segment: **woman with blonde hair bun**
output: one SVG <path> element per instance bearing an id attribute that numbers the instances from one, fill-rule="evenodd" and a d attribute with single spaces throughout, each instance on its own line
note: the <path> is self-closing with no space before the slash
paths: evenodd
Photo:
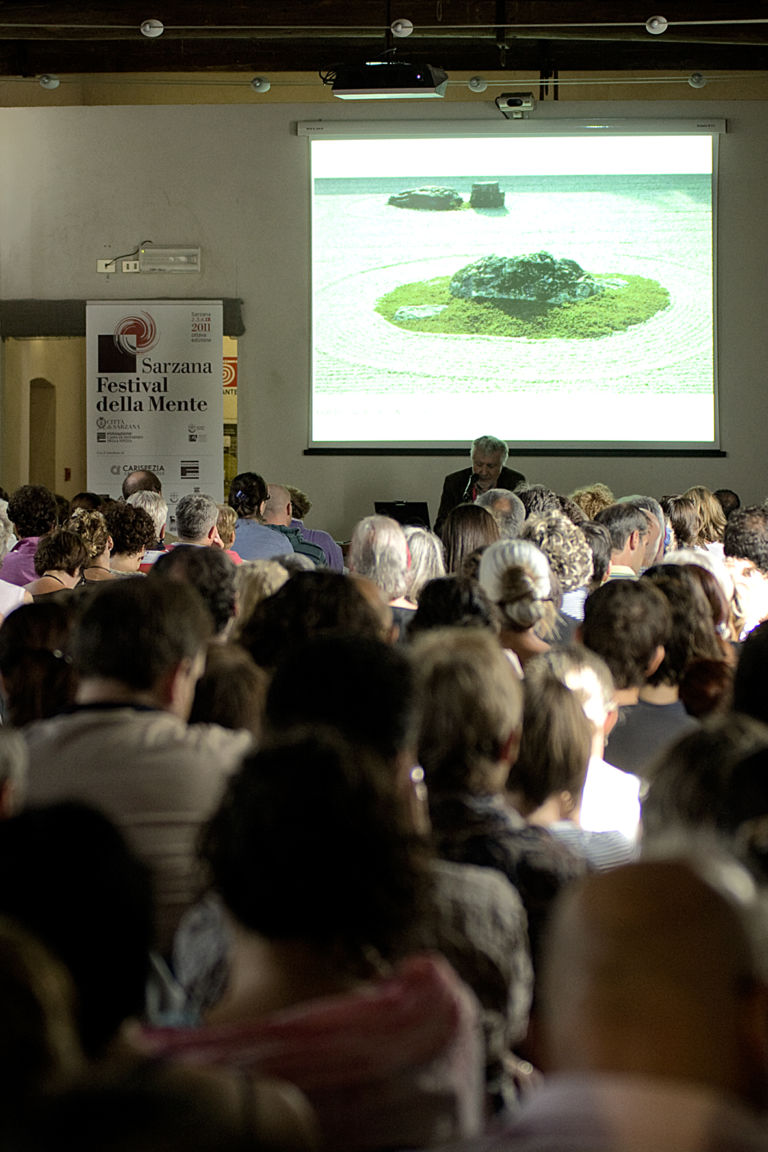
<path id="1" fill-rule="evenodd" d="M 518 540 L 501 540 L 489 546 L 480 559 L 479 582 L 493 603 L 497 606 L 501 620 L 500 639 L 503 647 L 514 654 L 522 667 L 531 658 L 549 649 L 548 639 L 553 635 L 556 614 L 553 599 L 553 579 L 548 561 L 542 552 L 530 541 Z"/>
<path id="2" fill-rule="evenodd" d="M 110 556 L 113 545 L 112 538 L 107 527 L 105 518 L 101 512 L 78 508 L 72 514 L 66 523 L 65 527 L 79 536 L 86 548 L 88 554 L 86 563 L 83 568 L 83 582 L 88 583 L 116 579 L 116 575 L 110 569 Z"/>

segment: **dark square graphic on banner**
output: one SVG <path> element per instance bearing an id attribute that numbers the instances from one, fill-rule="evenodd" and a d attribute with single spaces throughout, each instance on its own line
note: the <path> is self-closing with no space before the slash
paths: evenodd
<path id="1" fill-rule="evenodd" d="M 123 372 L 132 373 L 136 371 L 136 355 L 122 350 L 116 343 L 113 334 L 98 334 L 98 372 Z"/>

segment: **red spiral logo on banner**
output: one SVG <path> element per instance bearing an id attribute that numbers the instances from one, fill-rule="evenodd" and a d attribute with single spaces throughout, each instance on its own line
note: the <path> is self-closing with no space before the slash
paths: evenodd
<path id="1" fill-rule="evenodd" d="M 223 360 L 223 388 L 235 388 L 237 385 L 237 357 L 225 357 Z"/>
<path id="2" fill-rule="evenodd" d="M 138 352 L 145 352 L 154 347 L 158 339 L 157 328 L 154 319 L 148 314 L 143 312 L 135 316 L 125 317 L 119 321 L 114 330 L 114 340 L 117 347 L 124 353 L 129 355 Z"/>

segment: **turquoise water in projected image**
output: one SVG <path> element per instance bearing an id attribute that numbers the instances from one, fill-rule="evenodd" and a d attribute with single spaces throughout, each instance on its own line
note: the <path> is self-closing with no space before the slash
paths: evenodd
<path id="1" fill-rule="evenodd" d="M 476 427 L 494 427 L 512 439 L 644 441 L 680 440 L 683 419 L 687 440 L 710 440 L 713 434 L 712 182 L 709 175 L 656 175 L 511 177 L 486 174 L 466 178 L 431 176 L 315 180 L 313 219 L 314 440 L 464 439 Z M 400 285 L 444 277 L 485 255 L 518 256 L 543 251 L 574 261 L 595 275 L 637 275 L 657 281 L 669 294 L 670 306 L 625 331 L 590 339 L 502 337 L 411 332 L 395 326 L 375 311 L 379 299 Z M 387 205 L 390 194 L 428 184 L 452 188 L 469 201 L 472 183 L 497 180 L 506 197 L 500 210 L 415 211 Z"/>

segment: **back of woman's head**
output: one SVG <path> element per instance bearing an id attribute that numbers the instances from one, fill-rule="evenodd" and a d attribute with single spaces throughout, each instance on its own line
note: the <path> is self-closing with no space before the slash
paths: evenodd
<path id="1" fill-rule="evenodd" d="M 350 571 L 369 578 L 383 591 L 390 601 L 405 595 L 410 561 L 407 542 L 402 526 L 392 518 L 380 515 L 364 517 L 356 524 L 351 537 L 348 558 Z"/>
<path id="2" fill-rule="evenodd" d="M 110 537 L 105 518 L 101 512 L 80 507 L 74 510 L 66 523 L 65 527 L 79 536 L 87 549 L 89 562 L 105 554 Z"/>
<path id="3" fill-rule="evenodd" d="M 509 568 L 515 566 L 524 567 L 533 578 L 537 596 L 543 600 L 551 596 L 551 572 L 548 560 L 537 546 L 529 540 L 512 539 L 502 539 L 487 547 L 481 557 L 479 571 L 479 582 L 493 603 L 498 603 L 503 577 Z"/>
<path id="4" fill-rule="evenodd" d="M 40 538 L 34 557 L 34 565 L 37 576 L 42 577 L 46 571 L 63 571 L 72 577 L 87 564 L 89 558 L 87 546 L 78 533 L 64 528 L 57 528 Z"/>
<path id="5" fill-rule="evenodd" d="M 15 727 L 55 715 L 71 705 L 74 699 L 76 680 L 69 651 L 74 615 L 69 603 L 48 601 L 23 605 L 7 616 L 0 628 L 0 671 L 6 703 L 6 718 Z"/>
<path id="6" fill-rule="evenodd" d="M 701 528 L 701 521 L 696 503 L 691 497 L 675 496 L 663 497 L 661 501 L 662 509 L 674 533 L 674 539 L 679 549 L 692 547 L 697 541 Z"/>
<path id="7" fill-rule="evenodd" d="M 242 926 L 269 939 L 305 941 L 338 956 L 340 962 L 357 971 L 366 967 L 366 955 L 372 950 L 387 958 L 397 955 L 416 917 L 423 867 L 406 831 L 393 768 L 367 748 L 349 743 L 333 730 L 298 729 L 245 759 L 239 772 L 232 778 L 219 808 L 202 835 L 202 854 L 209 867 L 211 880 L 232 915 Z"/>
<path id="8" fill-rule="evenodd" d="M 522 714 L 522 694 L 516 672 L 496 639 L 484 629 L 435 629 L 416 638 L 412 650 L 420 714 L 418 747 L 419 761 L 427 776 L 428 785 L 433 792 L 467 791 L 479 794 L 498 792 L 500 768 L 510 740 L 518 732 Z"/>
<path id="9" fill-rule="evenodd" d="M 544 659 L 534 659 L 526 666 L 526 676 L 523 682 L 523 729 L 518 756 L 510 771 L 507 787 L 523 815 L 528 815 L 544 804 L 548 798 L 559 793 L 569 793 L 575 805 L 578 801 L 585 780 L 592 742 L 592 727 L 585 714 L 581 700 L 567 687 Z"/>
<path id="10" fill-rule="evenodd" d="M 499 633 L 498 613 L 477 581 L 453 574 L 429 581 L 422 590 L 416 612 L 409 628 L 409 637 L 436 628 L 452 627 L 489 629 L 492 633 Z"/>
<path id="11" fill-rule="evenodd" d="M 593 575 L 592 553 L 584 532 L 563 513 L 553 510 L 537 516 L 530 516 L 523 527 L 520 537 L 532 541 L 546 556 L 552 571 L 557 575 L 562 593 L 587 586 Z"/>
<path id="12" fill-rule="evenodd" d="M 516 631 L 524 631 L 535 626 L 545 615 L 545 603 L 538 595 L 536 581 L 530 572 L 522 566 L 513 566 L 506 569 L 501 578 L 497 606 L 504 625 Z"/>
<path id="13" fill-rule="evenodd" d="M 410 600 L 415 603 L 419 600 L 422 591 L 428 581 L 445 576 L 444 550 L 442 542 L 438 536 L 424 528 L 416 526 L 403 526 L 410 555 L 410 566 L 407 576 L 407 594 Z"/>
<path id="14" fill-rule="evenodd" d="M 441 537 L 446 551 L 446 570 L 450 573 L 459 571 L 464 558 L 479 548 L 500 540 L 500 530 L 494 517 L 485 509 L 476 504 L 461 504 L 450 511 L 442 526 Z"/>
<path id="15" fill-rule="evenodd" d="M 722 542 L 727 521 L 721 505 L 710 489 L 702 485 L 698 485 L 690 488 L 683 493 L 684 497 L 692 500 L 696 507 L 700 523 L 696 543 L 701 545 L 712 542 Z"/>
<path id="16" fill-rule="evenodd" d="M 268 487 L 262 476 L 254 472 L 244 472 L 234 477 L 230 485 L 227 504 L 234 509 L 238 517 L 259 517 L 261 506 L 268 498 Z"/>

